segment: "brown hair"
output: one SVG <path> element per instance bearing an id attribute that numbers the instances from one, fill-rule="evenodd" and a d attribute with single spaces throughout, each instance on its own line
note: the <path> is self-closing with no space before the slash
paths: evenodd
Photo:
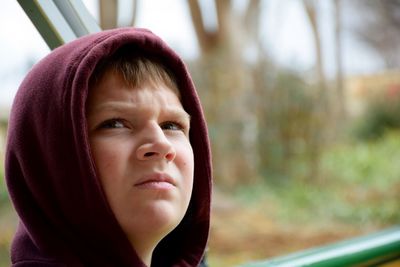
<path id="1" fill-rule="evenodd" d="M 90 86 L 92 87 L 109 71 L 113 72 L 121 76 L 128 85 L 134 88 L 144 85 L 150 85 L 155 86 L 161 83 L 171 89 L 180 99 L 180 93 L 177 84 L 175 76 L 158 58 L 151 56 L 147 56 L 137 53 L 134 47 L 127 46 L 120 49 L 110 57 L 103 60 L 97 65 L 94 72 L 91 77 Z"/>

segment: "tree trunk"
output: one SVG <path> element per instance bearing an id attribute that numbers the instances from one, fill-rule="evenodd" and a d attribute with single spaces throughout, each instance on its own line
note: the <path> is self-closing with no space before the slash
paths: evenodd
<path id="1" fill-rule="evenodd" d="M 121 24 L 118 24 L 118 0 L 99 0 L 99 9 L 100 25 L 102 29 L 110 29 L 120 27 L 130 26 L 134 26 L 136 21 L 138 5 L 138 1 L 136 0 L 131 0 L 132 6 L 130 7 L 132 10 L 130 13 L 130 17 L 129 21 Z"/>
<path id="2" fill-rule="evenodd" d="M 342 38 L 341 34 L 342 30 L 341 19 L 341 0 L 334 0 L 334 8 L 335 30 L 335 47 L 336 69 L 336 90 L 338 106 L 338 112 L 337 120 L 341 121 L 345 120 L 347 116 L 346 107 L 346 99 L 344 94 L 343 79 L 342 55 Z"/>
<path id="3" fill-rule="evenodd" d="M 100 25 L 102 29 L 110 29 L 115 28 L 117 27 L 118 7 L 118 0 L 101 0 L 99 1 L 100 21 Z"/>
<path id="4" fill-rule="evenodd" d="M 311 0 L 303 0 L 303 4 L 313 33 L 313 37 L 315 49 L 316 62 L 315 66 L 319 96 L 318 102 L 320 100 L 321 106 L 325 108 L 327 112 L 329 111 L 326 88 L 326 80 L 324 72 L 323 61 L 322 49 L 321 38 L 319 29 L 319 25 L 317 15 L 316 5 L 315 1 Z"/>
<path id="5" fill-rule="evenodd" d="M 315 105 L 314 112 L 314 121 L 313 119 L 311 129 L 312 133 L 308 144 L 310 153 L 310 168 L 309 179 L 317 179 L 319 175 L 319 157 L 322 149 L 323 141 L 323 137 L 325 138 L 327 134 L 326 128 L 323 124 L 331 119 L 331 110 L 327 92 L 326 81 L 323 65 L 322 45 L 317 14 L 317 5 L 315 0 L 303 0 L 303 4 L 312 30 L 315 49 L 316 62 L 315 65 L 317 81 L 317 96 L 314 101 Z"/>
<path id="6" fill-rule="evenodd" d="M 197 0 L 189 0 L 188 4 L 192 20 L 201 51 L 200 63 L 202 75 L 198 80 L 203 82 L 198 84 L 200 96 L 204 101 L 206 114 L 211 134 L 215 171 L 215 176 L 218 183 L 228 187 L 234 186 L 240 183 L 248 183 L 254 180 L 257 175 L 257 151 L 256 147 L 257 121 L 256 112 L 252 108 L 251 100 L 253 87 L 252 75 L 243 58 L 244 46 L 248 39 L 243 35 L 247 29 L 243 22 L 243 17 L 235 17 L 232 6 L 232 0 L 221 0 L 215 1 L 215 9 L 218 25 L 216 30 L 208 31 L 204 25 L 201 7 Z M 212 9 L 205 12 L 213 12 Z"/>

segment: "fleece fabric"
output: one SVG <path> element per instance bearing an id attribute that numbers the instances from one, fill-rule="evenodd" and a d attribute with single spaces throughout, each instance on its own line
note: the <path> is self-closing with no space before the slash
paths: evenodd
<path id="1" fill-rule="evenodd" d="M 93 71 L 100 60 L 111 56 L 116 50 L 125 45 L 132 45 L 132 49 L 160 58 L 176 76 L 181 94 L 183 107 L 191 115 L 190 140 L 194 153 L 195 168 L 193 192 L 188 211 L 180 225 L 161 241 L 153 255 L 152 266 L 198 266 L 206 247 L 209 229 L 211 182 L 211 166 L 210 149 L 206 125 L 200 102 L 190 75 L 183 61 L 157 36 L 145 29 L 121 28 L 97 33 L 80 38 L 56 49 L 34 66 L 22 83 L 15 97 L 9 122 L 7 147 L 6 152 L 5 175 L 10 197 L 20 218 L 18 228 L 13 241 L 11 250 L 12 266 L 144 266 L 134 251 L 115 218 L 107 202 L 98 177 L 90 151 L 85 114 L 89 80 Z"/>

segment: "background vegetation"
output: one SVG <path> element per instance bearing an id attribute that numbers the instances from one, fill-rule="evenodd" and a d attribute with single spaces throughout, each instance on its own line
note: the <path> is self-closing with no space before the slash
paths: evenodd
<path id="1" fill-rule="evenodd" d="M 244 1 L 239 9 L 235 7 L 235 1 L 213 0 L 215 10 L 204 9 L 197 0 L 189 0 L 182 3 L 187 5 L 198 42 L 200 57 L 188 62 L 204 106 L 208 122 L 213 152 L 215 183 L 209 255 L 210 266 L 233 266 L 253 260 L 262 259 L 367 233 L 400 223 L 400 163 L 400 85 L 399 58 L 400 1 L 392 0 L 321 1 L 297 0 L 309 25 L 313 40 L 316 62 L 312 69 L 301 70 L 276 63 L 265 45 L 263 20 L 265 0 Z M 367 46 L 382 58 L 383 65 L 379 72 L 356 77 L 348 75 L 343 68 L 343 34 L 351 35 Z M 8 249 L 16 223 L 16 217 L 10 205 L 0 170 L 0 266 L 8 266 Z M 124 26 L 117 23 L 117 1 L 99 0 L 100 8 L 99 22 L 104 29 Z M 321 10 L 322 2 L 329 3 L 331 27 L 328 31 L 335 38 L 332 50 L 324 53 Z M 325 54 L 334 55 L 334 75 L 327 75 Z M 215 12 L 217 24 L 215 28 L 206 27 L 207 12 Z M 138 0 L 135 3 L 130 23 L 135 24 Z M 285 0 L 280 7 L 285 10 Z"/>

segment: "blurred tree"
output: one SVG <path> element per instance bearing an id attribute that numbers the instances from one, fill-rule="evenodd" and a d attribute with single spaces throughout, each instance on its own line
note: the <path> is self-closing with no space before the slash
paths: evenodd
<path id="1" fill-rule="evenodd" d="M 117 7 L 118 1 L 116 0 L 100 0 L 99 9 L 100 14 L 99 19 L 100 17 L 100 25 L 102 29 L 109 29 L 116 28 L 117 26 L 117 15 L 118 17 Z"/>
<path id="2" fill-rule="evenodd" d="M 324 108 L 326 112 L 329 112 L 329 108 L 327 99 L 326 84 L 326 79 L 323 66 L 322 42 L 321 38 L 319 21 L 318 16 L 318 1 L 314 0 L 303 0 L 303 5 L 313 33 L 313 36 L 315 52 L 316 61 L 315 65 L 317 81 L 317 89 L 319 96 L 317 101 L 321 103 L 320 106 Z"/>
<path id="3" fill-rule="evenodd" d="M 131 0 L 132 2 L 132 12 L 130 12 L 131 16 L 131 21 L 126 24 L 120 25 L 122 24 L 118 24 L 118 7 L 119 1 L 117 0 L 99 0 L 99 15 L 100 25 L 102 29 L 110 29 L 118 27 L 129 26 L 133 26 L 135 22 L 137 10 L 137 4 L 138 4 L 136 0 Z"/>
<path id="4" fill-rule="evenodd" d="M 201 73 L 196 75 L 202 99 L 204 103 L 212 140 L 215 168 L 215 176 L 218 181 L 226 186 L 252 182 L 257 178 L 259 157 L 257 148 L 258 126 L 257 108 L 262 102 L 257 94 L 257 88 L 262 88 L 263 84 L 256 84 L 255 71 L 265 55 L 260 54 L 260 31 L 261 0 L 247 1 L 240 10 L 234 6 L 234 1 L 226 0 L 211 1 L 216 9 L 204 9 L 199 0 L 188 0 L 188 5 L 201 52 L 200 62 L 198 62 Z M 216 23 L 215 27 L 206 27 L 205 14 L 215 11 Z"/>
<path id="5" fill-rule="evenodd" d="M 323 55 L 322 50 L 322 42 L 320 30 L 320 22 L 318 18 L 318 1 L 314 0 L 302 0 L 302 1 L 313 35 L 316 62 L 315 63 L 315 75 L 317 80 L 316 87 L 316 96 L 313 107 L 314 109 L 315 118 L 311 127 L 313 135 L 308 143 L 310 152 L 310 161 L 311 165 L 310 179 L 313 179 L 319 175 L 319 156 L 322 144 L 322 136 L 326 134 L 326 128 L 322 126 L 323 122 L 331 119 L 331 110 L 330 103 L 327 92 L 326 77 L 324 71 Z"/>
<path id="6" fill-rule="evenodd" d="M 377 139 L 383 137 L 387 131 L 400 129 L 400 84 L 393 84 L 392 85 L 379 88 L 380 94 L 372 94 L 367 100 L 367 107 L 365 112 L 359 119 L 354 130 L 354 133 L 357 138 L 361 140 Z"/>
<path id="7" fill-rule="evenodd" d="M 344 120 L 347 116 L 346 112 L 345 99 L 343 83 L 343 77 L 342 54 L 342 10 L 341 12 L 342 7 L 341 0 L 333 0 L 334 8 L 335 40 L 335 51 L 336 73 L 336 101 L 338 104 L 337 116 L 339 120 Z"/>
<path id="8" fill-rule="evenodd" d="M 268 79 L 273 81 L 269 90 L 265 90 L 261 96 L 266 100 L 264 105 L 260 107 L 259 120 L 259 136 L 260 170 L 265 178 L 269 181 L 281 182 L 290 179 L 294 179 L 309 180 L 315 170 L 311 163 L 314 157 L 312 146 L 314 135 L 315 116 L 313 104 L 314 97 L 308 85 L 298 73 L 286 70 L 277 70 L 273 76 L 264 74 Z"/>
<path id="9" fill-rule="evenodd" d="M 400 67 L 400 53 L 398 52 L 400 48 L 400 0 L 382 0 L 378 1 L 374 0 L 358 0 L 352 2 L 353 8 L 357 14 L 353 27 L 354 30 L 361 40 L 363 41 L 375 50 L 383 59 L 387 68 L 396 68 Z"/>

